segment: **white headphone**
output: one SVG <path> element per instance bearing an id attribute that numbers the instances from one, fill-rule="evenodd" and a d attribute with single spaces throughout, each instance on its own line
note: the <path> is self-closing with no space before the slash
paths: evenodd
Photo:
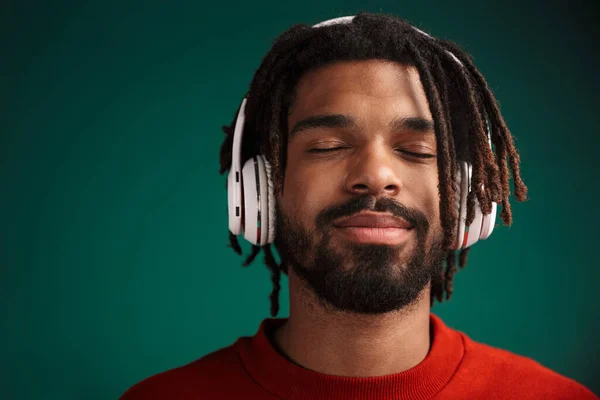
<path id="1" fill-rule="evenodd" d="M 243 232 L 245 239 L 255 245 L 262 246 L 273 242 L 275 237 L 276 214 L 275 199 L 271 174 L 271 166 L 263 155 L 258 154 L 250 158 L 240 171 L 241 159 L 241 149 L 245 118 L 246 97 L 240 107 L 235 125 L 232 152 L 232 164 L 227 177 L 229 229 L 233 234 L 238 235 Z M 475 205 L 475 218 L 470 225 L 466 226 L 467 197 L 471 189 L 472 165 L 466 161 L 459 161 L 459 168 L 457 174 L 458 191 L 455 192 L 455 205 L 459 211 L 458 232 L 454 246 L 455 250 L 467 248 L 479 240 L 487 239 L 493 231 L 497 210 L 497 204 L 492 201 L 492 209 L 490 214 L 484 215 L 481 210 L 477 201 Z M 312 27 L 318 27 L 335 24 L 349 24 L 355 16 L 346 16 L 321 22 Z M 491 148 L 491 136 L 489 123 L 486 118 L 488 139 Z M 447 51 L 455 61 L 462 65 L 455 55 Z M 413 27 L 417 31 L 429 37 L 427 33 Z"/>

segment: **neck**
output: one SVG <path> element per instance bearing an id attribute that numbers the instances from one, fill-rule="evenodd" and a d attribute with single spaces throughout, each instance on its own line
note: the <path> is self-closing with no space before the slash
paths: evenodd
<path id="1" fill-rule="evenodd" d="M 429 285 L 421 292 L 416 303 L 406 309 L 379 315 L 366 315 L 347 312 L 334 311 L 325 308 L 315 299 L 314 295 L 294 273 L 289 267 L 290 317 L 274 334 L 274 341 L 279 350 L 295 363 L 311 370 L 330 375 L 358 377 L 381 376 L 405 371 L 419 364 L 427 355 L 430 345 L 430 310 Z"/>

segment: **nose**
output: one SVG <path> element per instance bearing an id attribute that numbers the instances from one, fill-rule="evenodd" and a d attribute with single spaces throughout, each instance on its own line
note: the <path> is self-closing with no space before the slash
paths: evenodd
<path id="1" fill-rule="evenodd" d="M 345 184 L 346 190 L 354 194 L 362 195 L 385 196 L 393 196 L 398 195 L 402 186 L 399 171 L 400 166 L 396 157 L 391 150 L 387 150 L 381 145 L 373 145 L 364 148 L 356 158 L 349 169 Z"/>

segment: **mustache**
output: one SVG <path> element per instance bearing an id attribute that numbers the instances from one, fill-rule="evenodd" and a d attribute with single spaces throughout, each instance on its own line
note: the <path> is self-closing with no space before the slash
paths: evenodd
<path id="1" fill-rule="evenodd" d="M 397 217 L 404 219 L 413 225 L 417 230 L 417 234 L 425 234 L 429 229 L 429 223 L 423 213 L 415 209 L 409 208 L 391 198 L 387 197 L 378 198 L 371 195 L 365 195 L 353 198 L 342 204 L 329 207 L 319 213 L 316 219 L 316 223 L 317 229 L 321 230 L 322 232 L 336 220 L 342 217 L 349 217 L 362 211 L 386 212 Z"/>

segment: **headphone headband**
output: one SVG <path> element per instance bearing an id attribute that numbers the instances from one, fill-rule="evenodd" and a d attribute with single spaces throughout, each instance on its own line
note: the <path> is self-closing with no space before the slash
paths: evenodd
<path id="1" fill-rule="evenodd" d="M 243 128 L 245 124 L 245 107 L 247 102 L 247 98 L 245 96 L 239 109 L 234 130 L 234 134 L 232 150 L 232 162 L 231 171 L 234 171 L 236 175 L 236 182 L 239 182 L 239 177 L 241 161 L 241 148 L 243 133 Z"/>

